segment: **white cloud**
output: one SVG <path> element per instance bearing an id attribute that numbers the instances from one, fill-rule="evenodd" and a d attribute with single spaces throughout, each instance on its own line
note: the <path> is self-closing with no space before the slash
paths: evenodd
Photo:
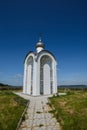
<path id="1" fill-rule="evenodd" d="M 13 80 L 14 84 L 21 85 L 22 85 L 23 79 L 23 75 L 19 73 L 17 74 L 13 77 Z"/>
<path id="2" fill-rule="evenodd" d="M 19 73 L 18 73 L 14 75 L 9 77 L 8 84 L 10 84 L 16 86 L 22 86 L 23 84 L 23 75 Z"/>
<path id="3" fill-rule="evenodd" d="M 4 75 L 3 72 L 0 71 L 0 83 L 2 83 L 15 86 L 22 86 L 23 84 L 23 75 L 19 73 L 18 73 L 14 75 Z"/>
<path id="4" fill-rule="evenodd" d="M 17 74 L 13 77 L 18 78 L 23 78 L 23 75 L 18 73 L 19 74 Z"/>

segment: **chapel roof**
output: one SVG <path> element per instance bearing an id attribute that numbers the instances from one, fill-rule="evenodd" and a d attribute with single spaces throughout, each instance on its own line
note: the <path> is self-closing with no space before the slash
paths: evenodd
<path id="1" fill-rule="evenodd" d="M 54 54 L 47 50 L 43 50 L 38 53 L 31 51 L 28 52 L 25 57 L 24 61 L 24 63 L 28 55 L 33 54 L 35 57 L 36 55 L 36 60 L 38 60 L 39 56 L 43 54 L 44 52 L 44 54 L 47 53 L 48 53 L 53 56 L 54 59 L 56 60 L 55 56 L 53 55 Z"/>
<path id="2" fill-rule="evenodd" d="M 37 56 L 37 60 L 41 54 L 44 53 L 48 53 L 53 56 L 54 59 L 56 60 L 56 59 L 53 53 L 48 50 L 43 50 L 39 52 Z"/>

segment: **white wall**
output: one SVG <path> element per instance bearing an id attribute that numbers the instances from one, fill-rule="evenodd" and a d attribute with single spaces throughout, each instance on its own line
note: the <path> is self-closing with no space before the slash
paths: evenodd
<path id="1" fill-rule="evenodd" d="M 40 57 L 39 55 L 37 62 L 36 60 L 36 56 L 32 53 L 26 57 L 25 61 L 24 72 L 24 80 L 23 91 L 25 94 L 29 94 L 30 96 L 31 92 L 31 72 L 32 66 L 33 68 L 33 80 L 32 87 L 33 87 L 32 91 L 32 95 L 35 96 L 40 95 L 40 61 L 42 57 L 42 56 L 46 55 L 50 57 L 52 59 L 52 63 L 53 77 L 53 93 L 54 95 L 57 91 L 57 81 L 56 66 L 56 62 L 54 58 L 50 53 L 46 52 L 45 53 L 41 53 Z M 46 63 L 43 67 L 44 71 L 43 72 L 43 78 L 44 76 L 43 81 L 44 79 L 43 84 L 43 94 L 48 95 L 46 94 L 51 94 L 51 90 L 50 86 L 51 88 L 50 81 L 50 66 Z M 33 66 L 31 64 L 28 64 L 28 61 L 30 57 L 31 56 L 33 57 L 33 61 L 31 62 L 33 62 Z"/>

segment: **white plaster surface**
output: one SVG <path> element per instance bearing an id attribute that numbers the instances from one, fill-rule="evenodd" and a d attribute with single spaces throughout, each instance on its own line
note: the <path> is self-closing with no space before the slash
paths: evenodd
<path id="1" fill-rule="evenodd" d="M 60 130 L 60 128 L 59 124 L 56 120 L 50 112 L 49 114 L 49 110 L 51 110 L 51 109 L 47 104 L 48 100 L 48 96 L 43 96 L 33 97 L 26 95 L 25 95 L 21 93 L 15 93 L 22 97 L 26 99 L 30 100 L 30 103 L 28 107 L 25 121 L 23 121 L 21 125 L 19 130 Z"/>
<path id="2" fill-rule="evenodd" d="M 57 72 L 56 67 L 57 63 L 55 59 L 49 52 L 45 51 L 46 52 L 42 52 L 40 55 L 36 56 L 38 55 L 34 55 L 34 53 L 30 53 L 26 58 L 24 64 L 24 73 L 23 88 L 23 93 L 35 96 L 41 95 L 40 90 L 41 87 L 40 80 L 41 82 L 40 77 L 40 71 L 41 73 L 40 68 L 41 62 L 40 62 L 42 57 L 44 56 L 48 56 L 52 61 L 51 60 L 52 64 L 52 66 L 53 67 L 47 66 L 46 62 L 43 69 L 44 69 L 43 76 L 43 95 L 51 94 L 51 91 L 53 95 L 57 93 Z M 52 77 L 50 77 L 50 69 L 52 69 Z M 53 83 L 52 84 L 52 90 L 51 87 L 51 79 Z"/>

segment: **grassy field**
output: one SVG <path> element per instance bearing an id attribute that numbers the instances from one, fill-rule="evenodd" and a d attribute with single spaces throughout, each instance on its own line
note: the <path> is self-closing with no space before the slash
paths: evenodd
<path id="1" fill-rule="evenodd" d="M 49 106 L 50 104 L 53 108 L 53 110 L 49 112 L 52 112 L 58 121 L 59 123 L 60 121 L 61 129 L 64 130 L 87 130 L 87 91 L 83 91 L 82 90 L 78 91 L 68 91 L 66 96 L 55 97 L 51 97 L 50 100 Z"/>
<path id="2" fill-rule="evenodd" d="M 27 101 L 20 97 L 14 94 L 10 91 L 0 91 L 0 130 L 15 130 L 17 126 L 18 122 L 25 107 L 27 103 Z"/>

